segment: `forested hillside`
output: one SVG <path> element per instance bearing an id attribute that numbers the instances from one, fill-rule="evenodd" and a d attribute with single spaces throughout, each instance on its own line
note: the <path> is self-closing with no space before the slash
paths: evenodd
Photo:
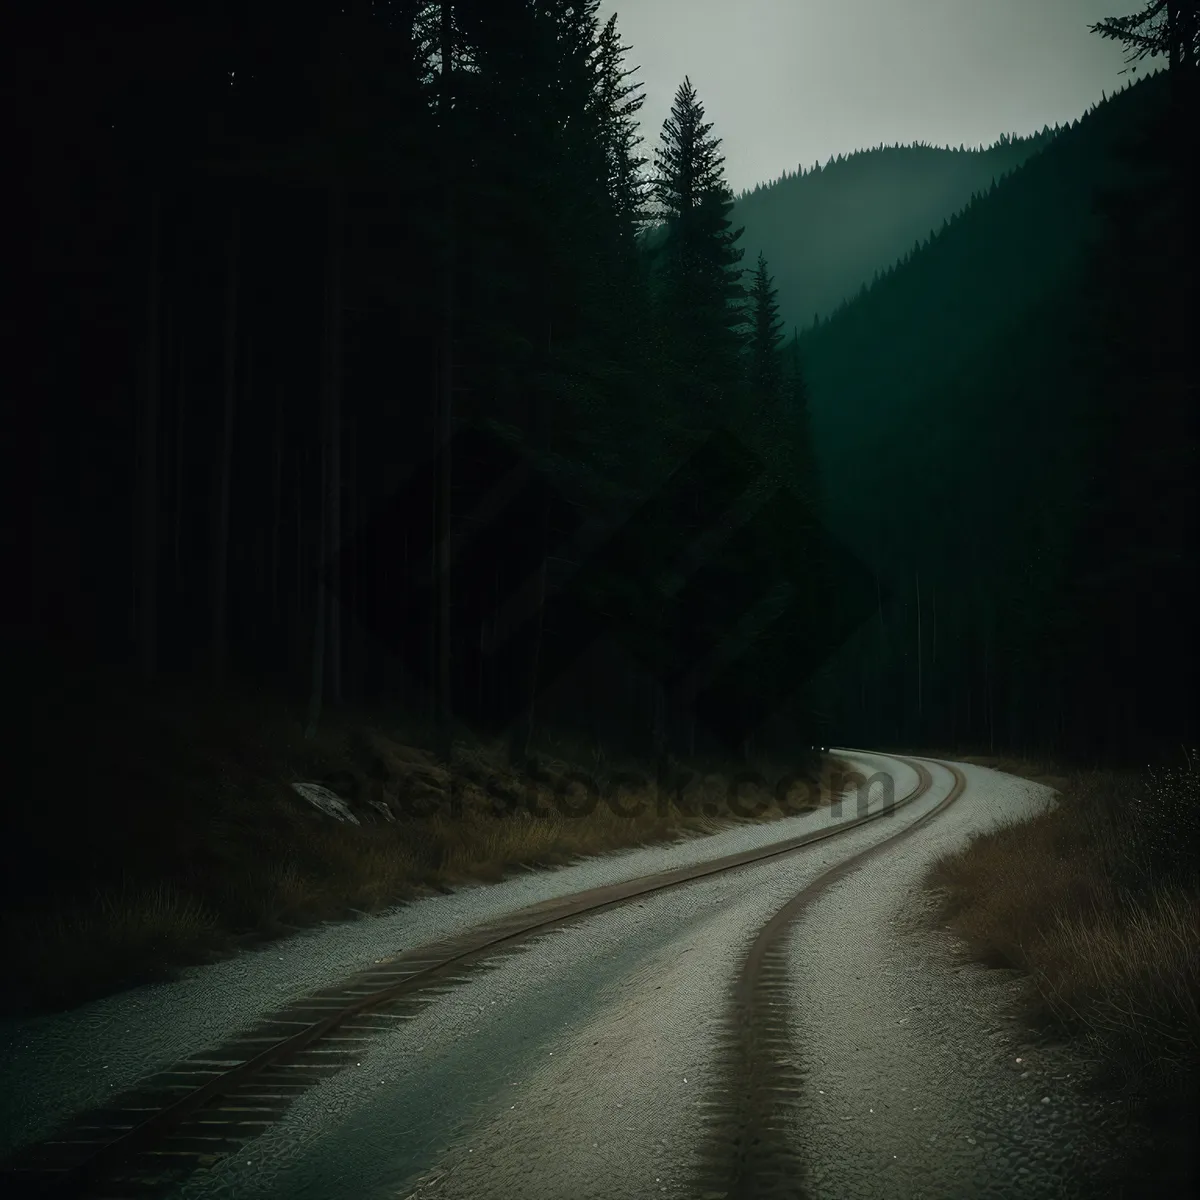
<path id="1" fill-rule="evenodd" d="M 32 502 L 33 648 L 50 656 L 33 673 L 58 711 L 62 690 L 97 672 L 133 669 L 148 689 L 161 680 L 215 687 L 250 679 L 308 700 L 310 730 L 330 703 L 392 704 L 439 725 L 445 748 L 456 732 L 510 730 L 519 750 L 552 721 L 639 751 L 713 744 L 736 753 L 754 721 L 733 731 L 780 662 L 764 635 L 790 601 L 773 576 L 805 577 L 804 655 L 837 640 L 838 610 L 824 599 L 799 379 L 778 351 L 783 337 L 769 272 L 749 307 L 718 137 L 690 83 L 682 81 L 649 186 L 635 120 L 641 89 L 631 84 L 615 19 L 601 26 L 593 3 L 394 3 L 119 6 L 119 11 L 32 35 L 11 78 L 29 159 L 19 174 L 28 266 L 17 355 L 36 424 L 21 468 Z M 732 704 L 724 730 L 697 729 L 694 668 L 737 625 L 747 702 Z M 473 537 L 472 512 L 519 465 L 535 486 L 457 557 L 450 548 Z M 802 499 L 787 521 L 761 521 L 727 536 L 786 477 Z M 670 573 L 678 549 L 725 522 L 724 550 Z M 650 271 L 637 234 L 652 219 L 671 230 Z M 685 609 L 704 632 L 677 639 Z M 553 704 L 535 701 L 568 668 Z M 692 458 L 722 428 L 737 432 Z"/>
<path id="2" fill-rule="evenodd" d="M 822 691 L 840 727 L 869 729 L 868 741 L 934 738 L 948 744 L 1141 753 L 1162 742 L 1177 745 L 1194 720 L 1194 696 L 1175 664 L 1191 661 L 1195 485 L 1195 374 L 1190 359 L 1187 190 L 1165 166 L 1187 146 L 1162 142 L 1170 102 L 1166 73 L 1144 79 L 1098 106 L 877 281 L 869 291 L 799 338 L 830 522 L 872 565 L 888 598 L 829 673 Z"/>
<path id="3" fill-rule="evenodd" d="M 847 112 L 798 148 L 874 124 L 893 95 L 910 113 L 961 100 L 971 123 L 1040 71 L 1022 106 L 1100 91 L 1104 59 L 1066 63 L 1024 35 L 1065 37 L 1072 16 L 964 3 L 942 30 L 893 0 L 860 5 L 836 36 L 821 5 L 699 6 L 635 9 L 676 78 L 642 80 L 618 22 L 587 0 L 115 0 L 89 6 L 23 5 L 5 53 L 11 299 L 5 313 L 10 482 L 28 541 L 4 582 L 24 610 L 6 624 L 10 693 L 32 710 L 8 759 L 31 769 L 8 793 L 0 837 L 0 932 L 11 982 L 0 994 L 10 1059 L 3 1171 L 27 1194 L 196 1194 L 407 1194 L 600 1196 L 620 1155 L 624 1195 L 873 1194 L 1032 1194 L 1109 1194 L 1091 1183 L 1096 1136 L 1126 1158 L 1122 1121 L 1149 1095 L 1175 1138 L 1145 1141 L 1122 1196 L 1161 1195 L 1190 1143 L 1200 1036 L 1196 639 L 1200 0 L 1143 0 L 1143 11 L 1085 28 L 1167 64 L 1071 121 L 979 149 L 881 145 L 733 194 L 721 146 L 742 135 L 696 86 L 741 61 L 771 88 L 805 59 L 781 31 L 843 39 L 810 114 L 758 113 L 781 122 Z M 953 1070 L 963 1079 L 885 1145 L 835 1110 L 894 1113 Z M 219 958 L 221 968 L 57 1018 L 52 1013 Z M 863 87 L 902 22 L 919 50 Z M 656 140 L 640 123 L 647 86 L 672 99 Z M 260 1121 L 225 1120 L 232 1111 L 262 1083 L 272 1089 Z M 998 987 L 963 967 L 962 951 L 1009 971 Z M 558 1085 L 577 1124 L 538 1121 Z M 638 1118 L 614 1141 L 613 1107 L 674 1129 L 665 1140 Z M 1101 1070 L 1138 1090 L 1101 1105 Z M 422 896 L 432 903 L 350 926 Z"/>
<path id="4" fill-rule="evenodd" d="M 639 149 L 640 98 L 615 19 L 601 25 L 593 2 L 352 3 L 124 6 L 62 29 L 39 16 L 8 78 L 22 130 L 20 318 L 13 358 L 33 419 L 17 474 L 31 503 L 34 678 L 50 690 L 90 673 L 134 670 L 142 682 L 256 680 L 307 700 L 310 731 L 330 703 L 393 704 L 437 723 L 444 752 L 458 730 L 508 730 L 518 751 L 552 723 L 645 751 L 740 753 L 771 712 L 786 743 L 809 746 L 825 727 L 854 742 L 902 738 L 1093 745 L 1185 722 L 1157 671 L 1187 637 L 1191 368 L 1183 353 L 1188 224 L 1155 180 L 1183 174 L 1179 122 L 1152 133 L 1167 90 L 1156 77 L 1113 97 L 1068 130 L 1003 141 L 987 151 L 879 148 L 734 198 L 724 175 L 719 118 L 683 80 L 652 164 Z M 850 656 L 802 702 L 791 698 L 818 662 L 873 612 Z M 783 334 L 879 271 L 874 287 L 789 347 Z M 886 265 L 975 194 L 933 240 Z M 1142 158 L 1125 162 L 1117 147 L 1149 140 Z M 1100 188 L 1115 190 L 1104 217 L 1092 211 Z M 850 550 L 843 555 L 820 531 L 828 522 Z"/>
<path id="5" fill-rule="evenodd" d="M 965 207 L 976 193 L 981 193 L 1047 146 L 1060 130 L 1047 128 L 1027 137 L 1005 135 L 990 147 L 978 149 L 936 147 L 924 144 L 884 146 L 859 151 L 783 175 L 741 194 L 733 211 L 734 220 L 745 227 L 742 241 L 752 256 L 761 250 L 774 268 L 785 328 L 807 328 L 816 316 L 825 317 L 930 235 Z"/>
<path id="6" fill-rule="evenodd" d="M 125 0 L 64 20 L 54 7 L 34 7 L 4 73 L 14 133 L 10 335 L 11 479 L 30 538 L 9 591 L 29 605 L 7 628 L 19 695 L 32 707 L 32 786 L 12 789 L 0 852 L 0 913 L 44 998 L 160 970 L 224 939 L 394 902 L 419 882 L 436 886 L 707 827 L 679 802 L 687 780 L 807 779 L 829 745 L 1045 756 L 1058 764 L 1162 761 L 1195 744 L 1196 478 L 1196 28 L 1171 8 L 1169 70 L 1115 94 L 1066 128 L 974 151 L 879 147 L 735 197 L 725 176 L 721 120 L 685 74 L 650 157 L 637 120 L 643 96 L 616 20 L 599 21 L 596 0 L 269 0 L 161 5 Z M 592 825 L 563 810 L 572 788 L 616 793 L 631 776 L 655 796 L 646 822 L 616 808 Z M 365 823 L 328 833 L 296 805 L 313 782 L 358 798 Z M 422 809 L 432 790 L 456 819 Z M 402 817 L 373 800 L 391 786 Z"/>

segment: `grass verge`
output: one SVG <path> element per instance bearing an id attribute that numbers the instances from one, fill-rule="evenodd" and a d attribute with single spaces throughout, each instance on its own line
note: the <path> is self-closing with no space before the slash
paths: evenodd
<path id="1" fill-rule="evenodd" d="M 1028 979 L 1024 1016 L 1031 1027 L 1072 1039 L 1095 1065 L 1095 1082 L 1123 1090 L 1157 1134 L 1153 1155 L 1131 1167 L 1136 1187 L 1153 1178 L 1163 1190 L 1195 1177 L 1195 1158 L 1184 1130 L 1197 1114 L 1196 1092 L 1200 1051 L 1200 776 L 1194 755 L 1183 768 L 1149 768 L 1141 772 L 1051 772 L 1044 765 L 984 762 L 1027 777 L 1057 779 L 1057 801 L 1040 814 L 975 837 L 964 849 L 940 858 L 927 879 L 940 897 L 942 922 L 963 938 L 978 961 L 1022 971 Z"/>
<path id="2" fill-rule="evenodd" d="M 725 780 L 747 764 L 692 764 L 692 781 L 680 796 L 659 791 L 644 763 L 608 760 L 600 747 L 548 743 L 520 769 L 510 765 L 505 745 L 459 741 L 449 768 L 426 750 L 433 732 L 389 713 L 342 708 L 329 713 L 313 739 L 303 737 L 303 708 L 260 690 L 223 690 L 219 695 L 159 687 L 151 696 L 111 678 L 96 678 L 42 697 L 35 721 L 33 785 L 14 799 L 12 827 L 0 842 L 4 887 L 0 916 L 10 974 L 2 1009 L 10 1013 L 59 1009 L 320 921 L 378 911 L 422 894 L 476 881 L 495 881 L 516 870 L 557 865 L 607 851 L 704 834 L 747 820 L 768 820 L 784 815 L 772 791 L 751 785 L 740 789 L 741 816 L 730 809 Z M 320 785 L 344 802 L 357 823 L 333 818 L 298 795 L 296 783 Z M 812 755 L 787 765 L 808 772 L 810 795 L 828 801 L 829 783 L 816 787 L 820 760 Z M 617 789 L 619 772 L 643 779 Z M 771 782 L 783 773 L 757 763 Z"/>

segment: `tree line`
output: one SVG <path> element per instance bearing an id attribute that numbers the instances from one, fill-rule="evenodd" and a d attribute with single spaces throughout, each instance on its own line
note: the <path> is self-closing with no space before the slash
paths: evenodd
<path id="1" fill-rule="evenodd" d="M 600 22 L 595 0 L 360 1 L 350 4 L 124 5 L 63 29 L 33 30 L 14 78 L 31 159 L 22 177 L 29 263 L 20 351 L 31 389 L 34 627 L 59 671 L 134 664 L 144 679 L 264 680 L 307 698 L 310 731 L 330 703 L 394 704 L 436 724 L 445 750 L 461 717 L 487 730 L 508 726 L 520 753 L 541 717 L 636 748 L 695 749 L 695 645 L 685 652 L 663 615 L 688 609 L 687 576 L 605 567 L 584 574 L 556 552 L 576 512 L 612 537 L 692 459 L 714 430 L 733 430 L 730 454 L 709 457 L 640 554 L 662 568 L 723 513 L 701 514 L 722 473 L 742 471 L 754 507 L 786 480 L 813 512 L 817 503 L 798 358 L 785 353 L 769 264 L 759 255 L 749 289 L 718 138 L 690 81 L 681 83 L 650 171 L 635 120 L 643 99 L 614 18 Z M 557 589 L 643 652 L 627 662 L 604 654 L 551 708 L 535 708 L 560 631 L 539 616 L 501 648 L 499 608 L 523 588 L 549 613 Z M 544 483 L 538 499 L 500 525 L 489 555 L 456 552 L 506 450 Z M 782 554 L 812 574 L 816 543 L 753 532 L 752 520 L 725 548 L 727 575 Z M 643 235 L 651 223 L 667 231 L 651 248 Z"/>
<path id="2" fill-rule="evenodd" d="M 865 465 L 830 477 L 824 496 L 830 523 L 873 565 L 881 589 L 876 611 L 822 676 L 821 689 L 836 727 L 861 730 L 869 744 L 943 746 L 1130 764 L 1178 754 L 1196 735 L 1193 611 L 1196 604 L 1196 371 L 1192 346 L 1196 307 L 1194 86 L 1185 67 L 1151 76 L 1108 98 L 995 189 L 987 192 L 827 321 L 799 336 L 813 394 L 813 430 L 820 461 Z"/>
<path id="3" fill-rule="evenodd" d="M 1134 18 L 1096 28 L 1170 62 L 1171 104 L 1135 154 L 1137 173 L 1101 197 L 1109 230 L 1086 263 L 1075 235 L 1092 134 L 1113 100 L 1061 133 L 997 189 L 979 185 L 968 209 L 817 329 L 788 329 L 761 238 L 746 238 L 711 121 L 689 79 L 681 82 L 652 163 L 639 150 L 641 91 L 614 18 L 600 22 L 595 0 L 466 0 L 288 4 L 122 4 L 59 28 L 39 10 L 6 76 L 19 126 L 18 217 L 23 259 L 13 350 L 29 420 L 16 473 L 31 510 L 31 623 L 47 687 L 84 669 L 136 669 L 144 680 L 265 681 L 305 701 L 311 731 L 331 704 L 391 705 L 433 725 L 445 753 L 458 727 L 507 732 L 518 756 L 551 724 L 638 753 L 742 752 L 770 712 L 781 742 L 921 740 L 1064 750 L 1186 728 L 1189 710 L 1171 687 L 1139 717 L 1132 711 L 1163 679 L 1137 663 L 1163 662 L 1192 602 L 1194 369 L 1186 351 L 1193 286 L 1195 3 L 1150 4 Z M 1054 268 L 1033 307 L 1013 269 L 1032 242 Z M 927 485 L 898 492 L 889 473 L 902 446 L 932 459 Z M 832 672 L 796 689 L 857 628 Z M 962 333 L 930 346 L 926 337 L 944 316 Z M 821 530 L 827 512 L 851 551 L 840 551 Z M 943 490 L 949 461 L 962 477 L 952 502 Z M 995 152 L 1022 163 L 1030 147 L 1013 141 Z M 1030 486 L 1004 483 L 1014 461 Z"/>

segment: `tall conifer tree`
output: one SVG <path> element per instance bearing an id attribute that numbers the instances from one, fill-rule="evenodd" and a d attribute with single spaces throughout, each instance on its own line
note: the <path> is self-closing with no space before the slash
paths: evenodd
<path id="1" fill-rule="evenodd" d="M 783 397 L 784 376 L 780 357 L 783 323 L 779 316 L 777 293 L 767 267 L 765 255 L 760 251 L 749 298 L 748 312 L 749 326 L 747 369 L 752 402 L 758 410 L 762 419 L 771 422 Z"/>
<path id="2" fill-rule="evenodd" d="M 711 135 L 713 124 L 704 120 L 705 110 L 688 78 L 684 79 L 662 129 L 661 146 L 656 152 L 654 194 L 667 227 L 662 253 L 659 296 L 677 388 L 676 397 L 691 420 L 718 421 L 728 414 L 739 374 L 744 295 L 739 264 L 744 253 L 736 244 L 744 229 L 733 229 L 729 216 L 734 200 L 723 173 L 724 157 L 718 152 L 722 140 Z"/>

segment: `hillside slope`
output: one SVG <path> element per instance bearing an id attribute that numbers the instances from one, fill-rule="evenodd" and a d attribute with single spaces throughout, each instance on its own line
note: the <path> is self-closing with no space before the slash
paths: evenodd
<path id="1" fill-rule="evenodd" d="M 1183 632 L 1165 612 L 1192 583 L 1180 574 L 1194 479 L 1186 457 L 1195 443 L 1179 390 L 1186 383 L 1184 300 L 1146 301 L 1175 294 L 1181 281 L 1162 222 L 1180 220 L 1162 197 L 1154 167 L 1134 149 L 1166 111 L 1165 77 L 1152 75 L 1099 105 L 828 321 L 801 334 L 816 449 L 822 465 L 830 523 L 875 570 L 893 601 L 850 651 L 826 686 L 844 692 L 840 712 L 870 710 L 880 739 L 911 737 L 936 729 L 941 737 L 1022 738 L 1082 721 L 1095 744 L 1127 743 L 1135 723 L 1171 722 L 1175 688 L 1148 702 L 1149 667 Z M 1143 693 L 1143 716 L 1137 719 L 1125 687 Z M 1158 584 L 1158 613 L 1146 609 Z"/>
<path id="2" fill-rule="evenodd" d="M 781 313 L 787 328 L 810 326 L 815 313 L 825 317 L 947 219 L 965 207 L 969 200 L 1050 144 L 1058 132 L 1048 128 L 1030 137 L 1003 137 L 986 149 L 953 149 L 920 145 L 880 147 L 854 153 L 762 185 L 738 197 L 732 216 L 735 226 L 744 225 L 745 262 L 752 265 L 760 250 L 765 254 L 779 290 Z"/>
<path id="3" fill-rule="evenodd" d="M 930 471 L 918 472 L 901 508 L 891 507 L 893 525 L 945 492 L 957 469 L 943 454 L 969 439 L 974 452 L 959 481 L 980 481 L 981 464 L 1006 470 L 1006 456 L 1021 447 L 1025 469 L 1032 467 L 1029 452 L 1049 451 L 1048 438 L 1083 433 L 1070 403 L 1079 389 L 1063 385 L 1062 373 L 1080 367 L 1090 352 L 1090 328 L 1079 292 L 1106 226 L 1095 202 L 1102 189 L 1137 185 L 1133 167 L 1121 152 L 1165 97 L 1158 79 L 1149 79 L 1115 96 L 1059 137 L 1047 152 L 1032 159 L 972 203 L 927 243 L 885 272 L 870 288 L 818 326 L 800 333 L 800 346 L 812 395 L 810 408 L 818 454 L 831 469 L 850 458 L 873 459 L 905 447 Z M 839 530 L 864 545 L 879 542 L 879 491 L 856 480 L 852 486 L 830 488 L 831 516 Z M 966 489 L 961 500 L 973 502 L 981 488 Z M 927 543 L 931 528 L 925 525 L 919 539 Z"/>

